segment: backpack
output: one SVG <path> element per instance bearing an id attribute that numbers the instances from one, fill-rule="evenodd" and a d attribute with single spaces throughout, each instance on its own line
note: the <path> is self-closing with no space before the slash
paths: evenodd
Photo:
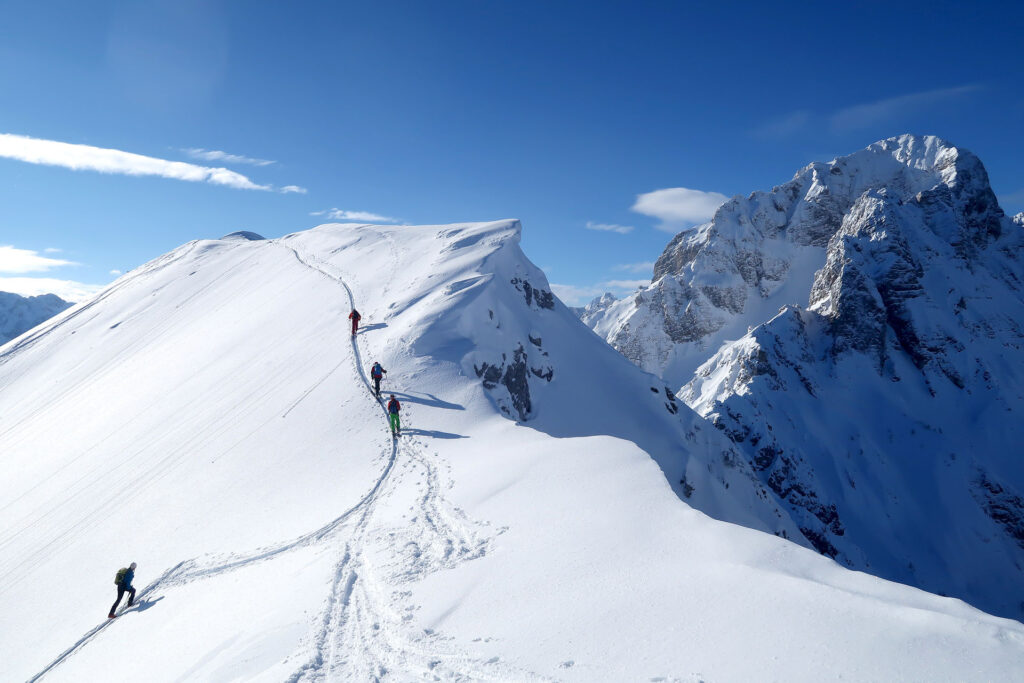
<path id="1" fill-rule="evenodd" d="M 128 568 L 122 568 L 117 571 L 115 579 L 115 585 L 120 586 L 123 581 L 125 576 L 128 571 Z"/>
<path id="2" fill-rule="evenodd" d="M 374 378 L 381 378 L 383 369 L 379 364 L 375 364 L 371 369 L 371 376 Z"/>
<path id="3" fill-rule="evenodd" d="M 387 408 L 390 414 L 398 414 L 400 410 L 400 404 L 396 399 L 392 399 L 388 404 Z"/>

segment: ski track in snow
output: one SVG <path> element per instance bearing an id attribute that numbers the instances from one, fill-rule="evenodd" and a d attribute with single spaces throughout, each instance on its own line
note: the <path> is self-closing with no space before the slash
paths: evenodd
<path id="1" fill-rule="evenodd" d="M 416 629 L 411 625 L 417 607 L 410 602 L 411 592 L 399 588 L 433 573 L 485 555 L 493 538 L 504 528 L 485 536 L 486 523 L 473 522 L 447 500 L 442 492 L 453 484 L 444 482 L 434 457 L 426 455 L 422 440 L 405 438 L 392 440 L 390 451 L 382 453 L 383 470 L 369 491 L 353 506 L 319 529 L 284 543 L 265 547 L 243 555 L 221 555 L 179 562 L 139 592 L 132 608 L 122 607 L 118 614 L 146 607 L 158 590 L 187 584 L 265 561 L 299 548 L 337 540 L 350 521 L 352 526 L 335 569 L 329 596 L 312 634 L 312 656 L 287 679 L 291 683 L 342 679 L 378 681 L 389 676 L 430 680 L 549 680 L 492 658 L 485 660 L 462 652 L 451 640 L 429 629 Z M 406 477 L 418 477 L 418 485 L 403 526 L 390 528 L 374 523 L 374 513 L 381 502 L 409 492 L 399 489 Z M 41 680 L 115 623 L 107 620 L 90 630 L 28 681 Z M 356 301 L 348 284 L 321 262 L 288 246 L 298 261 L 344 287 L 353 309 Z M 352 362 L 358 376 L 369 390 L 372 386 L 364 370 L 357 336 L 352 336 Z M 342 360 L 297 399 L 278 419 L 282 419 L 342 366 Z M 394 475 L 400 454 L 404 455 L 398 476 Z M 376 399 L 386 420 L 387 416 L 382 400 Z"/>

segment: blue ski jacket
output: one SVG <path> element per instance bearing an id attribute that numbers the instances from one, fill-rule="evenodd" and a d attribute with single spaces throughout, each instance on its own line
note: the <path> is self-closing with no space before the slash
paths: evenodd
<path id="1" fill-rule="evenodd" d="M 123 577 L 120 587 L 126 590 L 132 589 L 132 583 L 134 576 L 134 570 L 129 568 Z"/>

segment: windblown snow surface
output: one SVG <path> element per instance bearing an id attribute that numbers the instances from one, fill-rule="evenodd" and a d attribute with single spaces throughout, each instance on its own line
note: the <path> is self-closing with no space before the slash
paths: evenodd
<path id="1" fill-rule="evenodd" d="M 829 558 L 755 528 L 766 514 L 782 515 L 730 450 L 732 443 L 579 323 L 518 248 L 519 223 L 507 222 L 417 227 L 326 225 L 277 240 L 192 241 L 124 277 L 103 292 L 0 349 L 0 668 L 3 680 L 269 680 L 707 680 L 1008 680 L 1024 667 L 1024 625 L 980 612 L 960 602 L 842 568 Z M 382 408 L 368 390 L 366 369 L 377 359 L 389 370 L 384 388 L 403 401 L 403 436 L 392 441 Z M 136 560 L 137 605 L 108 622 L 115 570 Z M 360 334 L 351 338 L 346 317 L 353 303 L 364 316 Z M 690 505 L 754 528 L 719 522 Z"/>

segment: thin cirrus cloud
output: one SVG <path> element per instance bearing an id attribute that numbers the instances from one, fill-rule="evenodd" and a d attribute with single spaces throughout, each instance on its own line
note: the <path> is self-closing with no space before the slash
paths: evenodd
<path id="1" fill-rule="evenodd" d="M 363 211 L 357 211 L 343 210 L 336 208 L 313 212 L 309 215 L 318 216 L 323 216 L 332 220 L 348 220 L 372 222 L 383 223 L 399 223 L 400 219 Z"/>
<path id="2" fill-rule="evenodd" d="M 812 113 L 806 110 L 798 110 L 772 119 L 750 132 L 755 138 L 766 139 L 776 139 L 789 137 L 805 129 L 812 120 Z"/>
<path id="3" fill-rule="evenodd" d="M 635 273 L 648 272 L 652 272 L 655 264 L 654 262 L 637 262 L 639 263 L 619 264 L 614 266 L 613 270 L 630 272 Z"/>
<path id="4" fill-rule="evenodd" d="M 982 86 L 975 84 L 914 93 L 880 100 L 875 102 L 853 106 L 838 110 L 829 117 L 830 128 L 835 131 L 847 131 L 866 127 L 898 117 L 914 113 L 928 107 L 950 101 L 980 90 Z"/>
<path id="5" fill-rule="evenodd" d="M 658 229 L 674 233 L 684 226 L 709 220 L 718 208 L 729 198 L 725 195 L 717 192 L 708 192 L 681 187 L 654 190 L 655 191 L 638 195 L 631 211 L 659 219 Z"/>
<path id="6" fill-rule="evenodd" d="M 185 162 L 173 161 L 113 149 L 41 139 L 12 134 L 0 134 L 0 156 L 29 163 L 62 167 L 74 170 L 88 170 L 103 173 L 136 176 L 154 176 L 191 182 L 202 182 L 239 189 L 274 191 L 273 186 L 257 184 L 244 175 L 224 168 L 207 167 Z"/>
<path id="7" fill-rule="evenodd" d="M 634 230 L 634 226 L 627 226 L 614 224 L 596 223 L 588 221 L 585 227 L 590 230 L 608 232 L 612 232 L 620 234 L 627 234 L 633 230 Z"/>
<path id="8" fill-rule="evenodd" d="M 88 298 L 103 289 L 106 285 L 91 285 L 70 280 L 48 277 L 42 277 L 25 274 L 46 272 L 59 267 L 81 265 L 72 261 L 47 257 L 34 250 L 17 248 L 9 245 L 0 245 L 0 291 L 10 292 L 24 296 L 35 296 L 52 293 L 67 301 L 77 302 Z M 60 249 L 48 248 L 45 253 L 57 253 Z"/>
<path id="9" fill-rule="evenodd" d="M 982 84 L 968 84 L 959 86 L 929 90 L 891 97 L 838 109 L 829 114 L 817 114 L 805 109 L 797 110 L 769 120 L 749 132 L 753 137 L 761 139 L 785 139 L 810 130 L 820 131 L 825 130 L 835 133 L 849 132 L 907 117 L 940 104 L 952 102 L 984 88 Z"/>
<path id="10" fill-rule="evenodd" d="M 65 266 L 78 265 L 76 262 L 42 256 L 36 250 L 20 249 L 10 245 L 0 245 L 0 273 L 12 273 L 19 274 L 33 272 L 45 272 L 54 268 Z M 46 252 L 53 253 L 60 250 L 47 249 Z"/>
<path id="11" fill-rule="evenodd" d="M 293 185 L 288 185 L 280 188 L 279 192 L 283 194 L 288 194 L 292 193 L 301 194 L 307 194 L 307 189 L 299 186 Z"/>
<path id="12" fill-rule="evenodd" d="M 253 165 L 262 167 L 276 163 L 275 161 L 255 158 L 240 155 L 232 154 L 217 150 L 208 150 L 201 148 L 185 148 L 181 150 L 192 158 L 210 162 L 216 162 Z"/>
<path id="13" fill-rule="evenodd" d="M 42 277 L 0 277 L 0 291 L 15 293 L 25 297 L 53 294 L 66 301 L 79 302 L 89 298 L 104 289 L 107 285 L 88 284 L 70 280 Z"/>

